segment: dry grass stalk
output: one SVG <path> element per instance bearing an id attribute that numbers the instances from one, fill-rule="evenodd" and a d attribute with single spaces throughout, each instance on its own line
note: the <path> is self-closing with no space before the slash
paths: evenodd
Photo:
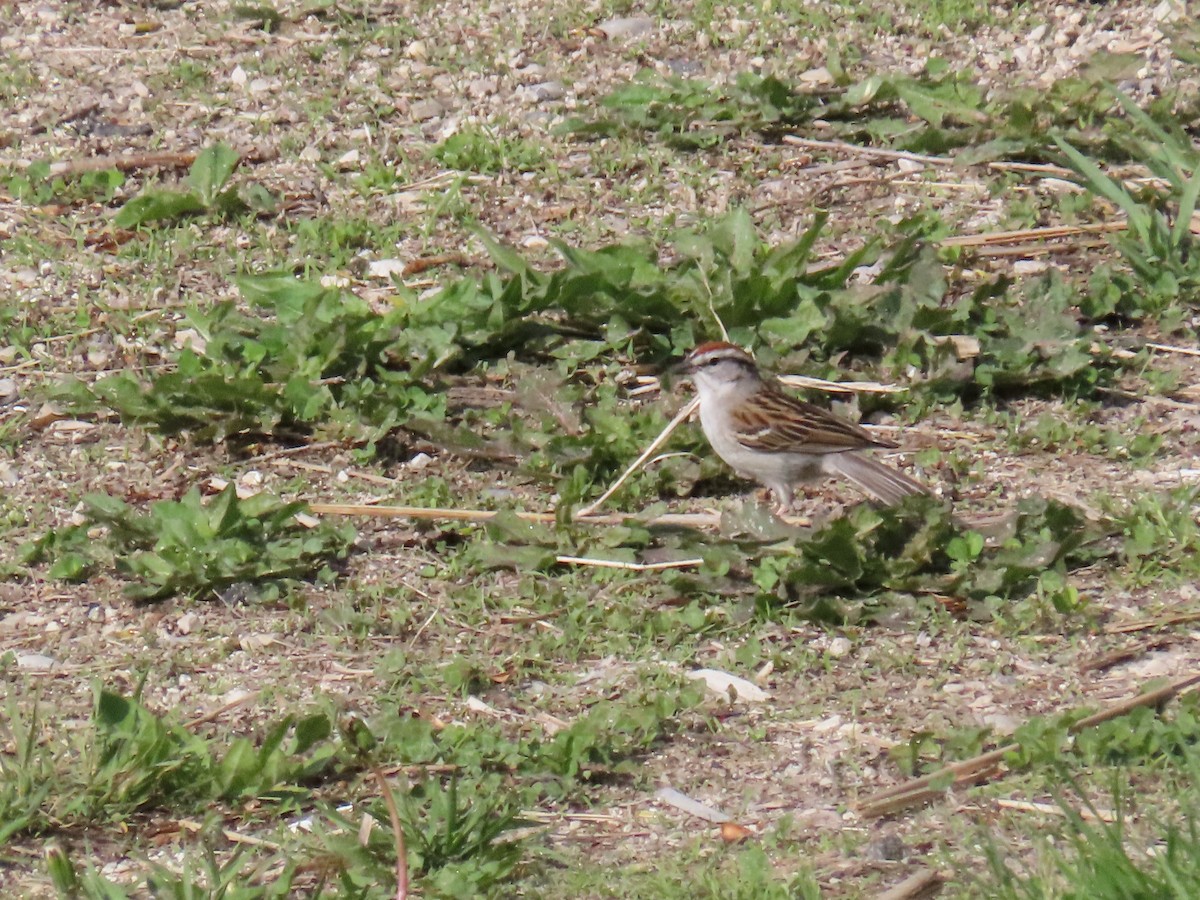
<path id="1" fill-rule="evenodd" d="M 1027 801 L 1011 800 L 1001 798 L 996 800 L 996 805 L 1001 808 L 1027 812 L 1034 812 L 1062 817 L 1067 816 L 1067 810 L 1059 805 Z M 1110 823 L 1116 821 L 1116 814 L 1110 810 L 1085 807 L 1077 811 L 1080 819 Z"/>
<path id="2" fill-rule="evenodd" d="M 895 886 L 877 895 L 876 900 L 913 900 L 917 898 L 933 896 L 940 888 L 944 880 L 943 876 L 935 870 L 929 869 L 921 869 Z"/>
<path id="3" fill-rule="evenodd" d="M 943 247 L 972 247 L 1014 243 L 1031 240 L 1045 240 L 1090 234 L 1107 233 L 1126 230 L 1128 226 L 1125 221 L 1079 226 L 1056 226 L 995 232 L 973 235 L 962 235 L 943 239 L 938 243 Z"/>
<path id="4" fill-rule="evenodd" d="M 1103 631 L 1108 634 L 1116 634 L 1129 633 L 1200 621 L 1200 612 L 1194 611 L 1129 622 L 1106 625 Z"/>
<path id="5" fill-rule="evenodd" d="M 873 795 L 857 804 L 860 814 L 866 817 L 875 817 L 917 805 L 942 794 L 944 790 L 931 787 L 937 782 L 951 776 L 955 785 L 968 779 L 978 777 L 983 770 L 998 766 L 1005 756 L 1019 750 L 1020 744 L 1012 743 L 972 758 L 950 765 L 928 775 L 913 779 Z M 1101 723 L 1121 716 L 1139 707 L 1160 705 L 1200 682 L 1200 674 L 1192 674 L 1156 690 L 1122 700 L 1101 711 L 1078 721 L 1071 726 L 1070 733 L 1075 734 Z"/>
<path id="6" fill-rule="evenodd" d="M 597 511 L 634 473 L 640 469 L 667 440 L 677 427 L 693 414 L 699 405 L 699 398 L 695 397 L 679 411 L 658 436 L 609 488 L 596 500 L 577 512 L 577 518 L 587 518 Z"/>
<path id="7" fill-rule="evenodd" d="M 782 139 L 783 143 L 808 149 L 831 150 L 857 156 L 863 156 L 889 160 L 904 160 L 941 166 L 957 165 L 953 158 L 933 156 L 865 146 L 839 141 L 833 141 L 804 138 L 794 135 L 785 135 Z"/>
<path id="8" fill-rule="evenodd" d="M 1145 346 L 1151 349 L 1159 351 L 1191 356 L 1200 357 L 1200 349 L 1179 346 L 1167 345 L 1159 343 L 1147 343 Z"/>
<path id="9" fill-rule="evenodd" d="M 357 516 L 380 518 L 407 518 L 430 521 L 486 522 L 502 513 L 496 511 L 486 510 L 374 505 L 364 504 L 333 504 L 315 503 L 309 505 L 308 511 L 316 515 Z M 632 521 L 648 527 L 717 528 L 721 521 L 721 513 L 715 511 L 702 513 L 668 513 L 642 519 L 633 513 L 577 515 L 571 520 L 574 525 L 616 526 Z M 521 520 L 543 524 L 556 524 L 559 520 L 554 513 L 507 511 Z M 804 527 L 811 525 L 811 520 L 801 517 L 786 516 L 781 519 L 789 525 Z"/>
<path id="10" fill-rule="evenodd" d="M 317 515 L 358 516 L 381 518 L 406 518 L 433 521 L 487 522 L 501 513 L 489 510 L 366 505 L 360 504 L 318 504 L 309 505 L 309 511 Z M 663 514 L 641 522 L 647 525 L 705 528 L 719 525 L 720 513 L 701 513 Z M 608 526 L 621 525 L 630 520 L 638 520 L 634 514 L 603 514 L 605 515 L 577 516 L 572 520 L 578 524 Z M 559 518 L 553 513 L 512 511 L 511 514 L 523 520 L 543 524 L 555 524 Z"/>
<path id="11" fill-rule="evenodd" d="M 378 766 L 372 766 L 372 771 L 380 787 L 381 793 L 388 812 L 393 832 L 396 856 L 396 879 L 397 883 L 396 900 L 407 900 L 409 883 L 406 849 L 403 832 L 394 797 L 383 773 Z"/>
<path id="12" fill-rule="evenodd" d="M 556 562 L 567 565 L 625 570 L 639 572 L 657 571 L 695 567 L 703 564 L 704 560 L 699 558 L 646 563 L 631 562 L 615 560 L 561 555 L 556 557 Z"/>
<path id="13" fill-rule="evenodd" d="M 776 379 L 786 385 L 806 389 L 813 389 L 833 393 L 849 394 L 858 393 L 868 393 L 887 394 L 904 392 L 907 388 L 870 381 L 842 382 L 836 382 L 813 377 L 797 375 L 782 375 Z"/>

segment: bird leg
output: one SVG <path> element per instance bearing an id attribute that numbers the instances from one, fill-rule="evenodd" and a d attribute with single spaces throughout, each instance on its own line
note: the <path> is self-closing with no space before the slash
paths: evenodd
<path id="1" fill-rule="evenodd" d="M 791 511 L 794 498 L 794 494 L 790 485 L 774 485 L 769 488 L 770 493 L 775 496 L 776 504 L 774 510 L 775 515 L 779 518 L 783 518 Z"/>

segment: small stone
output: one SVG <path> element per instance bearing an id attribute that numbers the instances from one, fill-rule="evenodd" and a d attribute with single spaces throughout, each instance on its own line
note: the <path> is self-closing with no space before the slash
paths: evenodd
<path id="1" fill-rule="evenodd" d="M 410 106 L 410 115 L 413 120 L 418 121 L 424 121 L 439 117 L 444 113 L 444 107 L 440 102 L 432 98 L 428 98 L 417 101 Z"/>
<path id="2" fill-rule="evenodd" d="M 425 61 L 428 57 L 428 51 L 424 42 L 420 40 L 415 40 L 410 43 L 406 49 L 406 56 L 412 59 Z"/>
<path id="3" fill-rule="evenodd" d="M 30 671 L 49 671 L 60 663 L 53 658 L 42 654 L 32 653 L 18 653 L 16 656 L 16 663 L 18 668 Z"/>
<path id="4" fill-rule="evenodd" d="M 235 86 L 242 87 L 246 84 L 248 79 L 246 73 L 239 64 L 230 72 L 230 80 Z"/>
<path id="5" fill-rule="evenodd" d="M 0 378 L 0 405 L 7 405 L 16 402 L 19 395 L 19 391 L 15 379 L 7 378 Z"/>
<path id="6" fill-rule="evenodd" d="M 370 277 L 387 280 L 404 275 L 407 264 L 403 259 L 388 258 L 371 261 L 367 268 L 367 273 Z"/>
<path id="7" fill-rule="evenodd" d="M 596 26 L 598 31 L 611 41 L 620 38 L 630 38 L 646 34 L 652 31 L 654 27 L 654 20 L 648 17 L 624 17 L 609 20 Z"/>
<path id="8" fill-rule="evenodd" d="M 551 101 L 562 99 L 566 92 L 564 87 L 559 81 L 547 81 L 532 85 L 529 89 L 536 100 L 540 102 Z"/>
<path id="9" fill-rule="evenodd" d="M 406 464 L 409 469 L 420 470 L 429 466 L 433 461 L 432 457 L 424 453 L 419 453 Z"/>
<path id="10" fill-rule="evenodd" d="M 835 83 L 835 80 L 827 68 L 822 66 L 805 71 L 799 76 L 800 82 L 811 85 L 831 85 Z"/>
<path id="11" fill-rule="evenodd" d="M 852 649 L 852 645 L 850 640 L 844 637 L 839 636 L 830 641 L 827 651 L 828 655 L 836 659 L 842 658 L 848 655 Z"/>
<path id="12" fill-rule="evenodd" d="M 1038 274 L 1044 272 L 1050 268 L 1050 263 L 1045 260 L 1039 260 L 1032 259 L 1028 260 L 1019 260 L 1013 263 L 1013 267 L 1014 274 L 1026 276 Z"/>
<path id="13" fill-rule="evenodd" d="M 486 76 L 474 79 L 467 84 L 466 88 L 468 96 L 477 100 L 496 93 L 498 89 L 499 81 L 495 76 Z"/>
<path id="14" fill-rule="evenodd" d="M 190 634 L 195 628 L 200 618 L 193 612 L 189 612 L 180 616 L 176 623 L 176 629 L 180 635 L 185 635 Z"/>
<path id="15" fill-rule="evenodd" d="M 340 156 L 336 162 L 336 166 L 342 170 L 350 170 L 358 168 L 360 160 L 360 155 L 358 149 L 353 149 Z"/>
<path id="16" fill-rule="evenodd" d="M 86 352 L 86 361 L 89 367 L 96 371 L 107 367 L 111 359 L 111 354 L 107 349 L 100 347 L 93 346 L 88 348 Z"/>

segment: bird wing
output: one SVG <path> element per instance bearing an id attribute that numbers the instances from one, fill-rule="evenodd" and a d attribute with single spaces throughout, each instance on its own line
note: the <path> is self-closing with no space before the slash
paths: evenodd
<path id="1" fill-rule="evenodd" d="M 772 453 L 794 452 L 820 454 L 880 447 L 889 448 L 896 445 L 878 439 L 857 425 L 844 421 L 826 409 L 795 398 L 778 390 L 761 391 L 752 401 L 735 408 L 731 413 L 736 438 L 746 449 Z"/>

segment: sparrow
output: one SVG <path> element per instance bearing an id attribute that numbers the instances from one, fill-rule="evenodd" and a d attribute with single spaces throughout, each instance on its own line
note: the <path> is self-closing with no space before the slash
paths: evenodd
<path id="1" fill-rule="evenodd" d="M 676 369 L 691 379 L 698 393 L 701 426 L 708 441 L 718 456 L 741 476 L 757 481 L 772 491 L 781 514 L 790 508 L 794 497 L 793 486 L 797 481 L 811 480 L 825 474 L 844 476 L 870 497 L 890 506 L 910 495 L 930 493 L 926 487 L 905 474 L 862 453 L 873 448 L 896 449 L 896 444 L 878 439 L 859 426 L 843 420 L 828 410 L 786 394 L 775 380 L 762 374 L 750 354 L 728 342 L 708 342 L 695 347 Z"/>

